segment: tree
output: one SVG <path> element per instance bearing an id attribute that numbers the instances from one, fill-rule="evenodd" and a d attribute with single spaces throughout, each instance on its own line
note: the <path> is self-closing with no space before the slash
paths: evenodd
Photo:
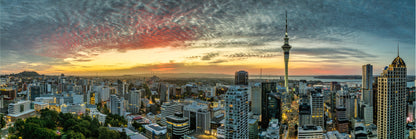
<path id="1" fill-rule="evenodd" d="M 15 131 L 19 131 L 19 132 L 23 131 L 23 129 L 25 125 L 24 126 L 25 122 L 21 119 L 17 119 L 15 123 L 14 124 Z"/>
<path id="2" fill-rule="evenodd" d="M 5 127 L 6 123 L 5 118 L 4 120 L 4 115 L 2 114 L 0 114 L 0 128 L 1 128 Z"/>
<path id="3" fill-rule="evenodd" d="M 142 126 L 142 124 L 135 121 L 134 121 L 132 125 L 135 129 L 137 129 Z"/>
<path id="4" fill-rule="evenodd" d="M 111 139 L 120 138 L 120 133 L 118 131 L 110 130 L 106 127 L 101 127 L 98 129 L 99 133 L 99 137 L 97 138 L 102 139 Z"/>
<path id="5" fill-rule="evenodd" d="M 90 124 L 90 127 L 89 128 L 91 132 L 91 136 L 94 137 L 98 137 L 99 133 L 98 135 L 98 129 L 100 126 L 100 124 L 97 118 L 93 118 L 93 119 Z"/>
<path id="6" fill-rule="evenodd" d="M 65 133 L 66 139 L 85 139 L 85 137 L 82 133 L 78 132 L 75 132 L 71 130 L 68 130 L 66 134 Z"/>
<path id="7" fill-rule="evenodd" d="M 76 125 L 76 121 L 74 119 L 70 119 L 64 122 L 63 130 L 66 131 L 70 129 L 72 127 Z"/>
<path id="8" fill-rule="evenodd" d="M 145 84 L 147 83 L 143 84 L 143 88 L 145 89 L 145 94 L 146 98 L 149 98 L 151 96 L 151 92 L 147 84 Z"/>

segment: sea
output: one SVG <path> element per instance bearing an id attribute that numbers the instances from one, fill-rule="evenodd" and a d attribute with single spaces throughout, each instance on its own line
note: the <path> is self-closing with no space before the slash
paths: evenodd
<path id="1" fill-rule="evenodd" d="M 349 83 L 354 84 L 361 85 L 362 81 L 361 79 L 324 79 L 316 78 L 312 76 L 289 76 L 289 80 L 300 80 L 313 81 L 317 81 L 319 80 L 323 82 L 334 82 L 332 81 L 343 83 Z M 282 76 L 268 76 L 264 77 L 263 75 L 262 79 L 267 79 L 271 80 L 276 79 L 280 79 L 284 77 Z M 411 87 L 415 86 L 415 81 L 410 81 L 412 82 L 407 82 L 407 87 Z M 258 77 L 249 77 L 252 79 L 261 79 Z"/>

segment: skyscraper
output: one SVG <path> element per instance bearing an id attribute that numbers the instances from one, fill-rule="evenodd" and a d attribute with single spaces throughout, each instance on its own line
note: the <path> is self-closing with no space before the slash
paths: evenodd
<path id="1" fill-rule="evenodd" d="M 368 106 L 373 106 L 372 95 L 373 94 L 372 91 L 373 73 L 373 66 L 371 64 L 367 64 L 362 66 L 362 94 L 363 98 L 362 100 L 364 103 L 370 105 Z"/>
<path id="2" fill-rule="evenodd" d="M 299 106 L 299 126 L 307 125 L 311 125 L 312 124 L 311 121 L 312 121 L 311 118 L 311 110 L 310 105 L 309 105 L 306 103 L 301 103 Z"/>
<path id="3" fill-rule="evenodd" d="M 248 110 L 249 112 L 248 98 L 247 89 L 245 88 L 241 88 L 237 86 L 233 87 L 230 87 L 227 92 L 226 95 L 225 102 L 226 100 L 225 113 L 226 111 L 225 120 L 225 138 L 229 139 L 242 138 L 247 138 L 249 137 L 248 126 Z"/>
<path id="4" fill-rule="evenodd" d="M 364 110 L 360 117 L 365 119 L 364 120 L 365 124 L 369 124 L 373 122 L 373 90 L 372 86 L 373 78 L 373 68 L 371 64 L 367 64 L 362 66 L 362 95 L 360 105 L 360 109 Z"/>
<path id="5" fill-rule="evenodd" d="M 288 64 L 289 56 L 289 52 L 291 48 L 291 46 L 289 44 L 289 40 L 287 30 L 287 11 L 286 13 L 286 28 L 285 32 L 284 45 L 283 44 L 282 48 L 284 52 L 285 69 L 285 84 L 286 92 L 290 91 L 289 90 L 288 85 Z"/>
<path id="6" fill-rule="evenodd" d="M 325 127 L 324 124 L 324 97 L 321 93 L 315 92 L 311 92 L 310 102 L 311 106 L 312 124 L 316 126 Z"/>
<path id="7" fill-rule="evenodd" d="M 378 91 L 377 104 L 378 108 L 377 113 L 377 134 L 378 138 L 394 138 L 396 139 L 401 138 L 405 138 L 406 118 L 406 81 L 407 69 L 405 64 L 402 58 L 398 55 L 388 67 L 386 66 L 381 75 L 378 79 Z"/>
<path id="8" fill-rule="evenodd" d="M 274 93 L 277 92 L 276 87 L 276 82 L 263 82 L 261 85 L 262 90 L 261 91 L 261 124 L 261 128 L 266 129 L 267 129 L 269 123 L 269 119 L 270 120 L 268 116 L 270 111 L 269 110 L 267 106 L 268 106 L 268 97 L 270 93 Z"/>
<path id="9" fill-rule="evenodd" d="M 248 72 L 241 70 L 242 71 L 235 72 L 235 85 L 248 85 Z"/>
<path id="10" fill-rule="evenodd" d="M 253 114 L 256 115 L 261 115 L 262 105 L 262 98 L 261 89 L 261 85 L 260 83 L 256 83 L 256 84 L 253 85 L 255 86 L 251 86 L 251 103 L 252 101 L 251 109 Z"/>

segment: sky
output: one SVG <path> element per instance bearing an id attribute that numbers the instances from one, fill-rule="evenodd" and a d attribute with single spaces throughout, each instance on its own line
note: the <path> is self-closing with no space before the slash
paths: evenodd
<path id="1" fill-rule="evenodd" d="M 290 46 L 289 75 L 361 75 L 361 65 L 370 64 L 374 65 L 374 74 L 379 75 L 383 68 L 391 63 L 398 54 L 397 46 L 401 47 L 399 55 L 403 58 L 407 66 L 408 74 L 415 75 L 415 0 L 391 0 L 313 0 L 309 1 L 299 0 L 190 0 L 138 0 L 104 0 L 100 1 L 84 0 L 13 0 L 0 0 L 0 74 L 17 73 L 23 71 L 36 71 L 41 74 L 54 75 L 62 73 L 73 75 L 116 75 L 158 73 L 208 73 L 231 74 L 239 70 L 246 70 L 251 75 L 258 75 L 261 68 L 263 75 L 284 75 L 284 62 L 281 48 L 285 31 L 285 11 L 287 11 L 288 31 Z"/>

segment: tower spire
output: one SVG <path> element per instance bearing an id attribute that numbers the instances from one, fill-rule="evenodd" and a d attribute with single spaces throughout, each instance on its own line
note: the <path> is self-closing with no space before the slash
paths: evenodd
<path id="1" fill-rule="evenodd" d="M 286 24 L 285 33 L 285 37 L 288 37 L 287 26 L 288 26 L 287 19 L 287 10 L 285 10 Z"/>
<path id="2" fill-rule="evenodd" d="M 399 58 L 399 40 L 397 46 L 397 52 Z"/>

